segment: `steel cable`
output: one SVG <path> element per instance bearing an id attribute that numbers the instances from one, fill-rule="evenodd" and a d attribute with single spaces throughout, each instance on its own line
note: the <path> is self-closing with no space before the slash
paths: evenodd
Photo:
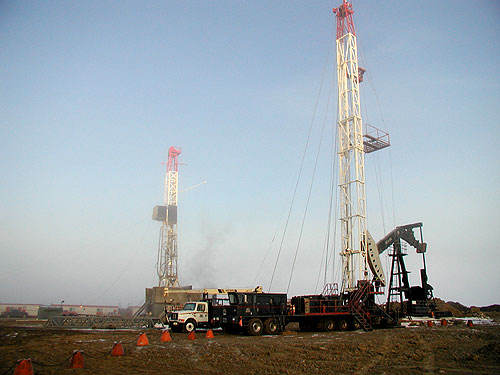
<path id="1" fill-rule="evenodd" d="M 271 290 L 272 285 L 282 249 L 284 240 L 288 226 L 292 210 L 303 169 L 305 157 L 309 144 L 312 130 L 317 111 L 319 100 L 323 86 L 326 69 L 331 53 L 331 49 L 334 32 L 333 27 L 330 38 L 329 48 L 323 69 L 321 81 L 316 100 L 313 113 L 312 119 L 310 124 L 306 141 L 296 182 L 285 225 L 283 235 L 282 235 L 279 248 L 278 253 L 274 267 L 269 286 L 269 290 Z"/>
<path id="2" fill-rule="evenodd" d="M 31 362 L 36 365 L 44 367 L 54 367 L 59 366 L 67 362 L 73 355 L 73 352 L 72 354 L 62 361 L 58 363 L 54 364 L 45 364 L 32 359 Z"/>
<path id="3" fill-rule="evenodd" d="M 98 359 L 103 358 L 110 354 L 113 349 L 112 347 L 110 350 L 109 350 L 105 353 L 101 355 L 93 355 L 89 354 L 86 352 L 85 351 L 83 352 L 84 356 L 87 356 L 91 358 Z"/>
<path id="4" fill-rule="evenodd" d="M 60 362 L 56 363 L 45 363 L 38 361 L 34 359 L 30 359 L 31 363 L 34 365 L 45 367 L 55 367 L 60 366 L 64 364 L 74 356 L 74 352 L 66 358 Z M 126 342 L 119 341 L 114 343 L 113 347 L 103 354 L 101 355 L 93 355 L 86 352 L 82 351 L 84 356 L 86 356 L 90 358 L 97 359 L 103 358 L 110 354 L 117 343 L 126 344 L 130 344 L 137 340 L 133 338 L 133 340 Z M 6 375 L 11 372 L 11 370 L 21 361 L 16 361 L 12 366 L 2 373 L 0 375 Z"/>
<path id="5" fill-rule="evenodd" d="M 324 284 L 326 284 L 328 264 L 329 264 L 329 250 L 331 242 L 331 226 L 333 203 L 335 202 L 335 211 L 336 211 L 337 193 L 335 182 L 335 173 L 337 144 L 337 140 L 335 123 L 333 123 L 331 127 L 332 131 L 332 142 L 330 149 L 331 152 L 330 157 L 330 178 L 329 201 L 327 227 L 325 237 L 324 251 L 322 252 L 320 267 L 315 287 L 315 291 L 317 291 L 321 274 L 321 270 L 323 267 L 323 255 L 324 257 Z M 333 90 L 335 75 L 332 75 L 331 90 Z M 334 230 L 333 241 L 333 246 L 335 246 L 335 242 L 336 230 Z M 337 119 L 338 113 L 336 110 L 334 118 Z M 336 212 L 335 213 L 334 221 L 336 219 Z M 331 95 L 328 100 L 331 101 Z M 336 229 L 336 221 L 334 223 Z"/>
<path id="6" fill-rule="evenodd" d="M 315 176 L 320 153 L 322 141 L 323 141 L 324 132 L 330 100 L 333 88 L 333 83 L 330 87 L 326 111 L 321 131 L 320 141 L 319 142 L 312 174 L 310 186 L 302 220 L 301 227 L 297 244 L 295 252 L 288 284 L 287 289 L 288 294 L 291 283 L 298 253 L 300 246 L 302 235 L 310 201 L 312 190 L 314 183 Z"/>

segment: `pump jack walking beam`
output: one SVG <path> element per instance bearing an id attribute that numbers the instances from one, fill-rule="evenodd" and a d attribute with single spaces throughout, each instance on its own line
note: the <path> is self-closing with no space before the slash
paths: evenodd
<path id="1" fill-rule="evenodd" d="M 379 254 L 383 253 L 386 249 L 395 243 L 398 239 L 402 239 L 412 246 L 417 250 L 417 253 L 426 253 L 427 243 L 420 241 L 420 242 L 416 239 L 414 234 L 413 229 L 420 228 L 424 225 L 421 223 L 416 223 L 397 227 L 383 238 L 377 242 L 377 246 Z"/>

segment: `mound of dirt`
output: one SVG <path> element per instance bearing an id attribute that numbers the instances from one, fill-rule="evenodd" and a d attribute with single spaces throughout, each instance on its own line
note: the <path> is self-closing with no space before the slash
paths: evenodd
<path id="1" fill-rule="evenodd" d="M 486 312 L 500 312 L 500 305 L 496 304 L 492 305 L 486 306 L 484 306 L 480 308 L 481 311 Z"/>
<path id="2" fill-rule="evenodd" d="M 469 308 L 457 302 L 454 302 L 450 301 L 446 302 L 438 298 L 434 298 L 432 301 L 435 305 L 437 309 L 437 311 L 445 312 L 449 312 L 455 317 L 462 317 L 467 315 L 467 312 L 469 312 Z"/>
<path id="3" fill-rule="evenodd" d="M 161 331 L 150 329 L 144 331 L 134 330 L 82 330 L 36 327 L 29 321 L 24 327 L 17 321 L 8 325 L 0 323 L 0 374 L 10 373 L 17 360 L 24 358 L 32 358 L 36 375 L 52 375 L 74 372 L 68 368 L 69 358 L 75 350 L 83 350 L 85 357 L 85 368 L 78 370 L 78 374 L 105 374 L 112 375 L 135 374 L 227 374 L 314 375 L 335 373 L 340 374 L 412 374 L 433 373 L 472 374 L 500 374 L 500 325 L 469 326 L 452 324 L 444 326 L 383 329 L 370 331 L 300 332 L 297 324 L 291 323 L 284 334 L 258 337 L 225 334 L 221 331 L 215 331 L 215 338 L 206 338 L 204 331 L 196 332 L 196 340 L 189 340 L 185 333 L 171 333 L 172 340 L 166 343 L 160 341 Z M 126 355 L 114 358 L 108 354 L 115 343 L 121 341 Z M 136 346 L 137 339 L 141 332 L 147 334 L 150 343 L 146 346 Z"/>
<path id="4" fill-rule="evenodd" d="M 500 363 L 500 342 L 492 342 L 474 351 L 470 356 L 471 359 L 476 360 L 497 361 L 495 362 Z"/>
<path id="5" fill-rule="evenodd" d="M 469 313 L 470 313 L 470 308 L 458 302 L 451 301 L 447 301 L 447 302 L 442 301 L 447 307 L 456 311 L 461 315 L 453 315 L 456 316 L 461 316 L 462 314 L 465 315 Z"/>

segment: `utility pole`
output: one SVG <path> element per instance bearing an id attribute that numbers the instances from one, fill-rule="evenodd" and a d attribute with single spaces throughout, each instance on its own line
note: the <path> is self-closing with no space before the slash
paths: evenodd
<path id="1" fill-rule="evenodd" d="M 166 174 L 163 206 L 155 206 L 153 210 L 153 220 L 161 221 L 162 223 L 160 230 L 158 250 L 157 271 L 160 287 L 176 287 L 180 286 L 178 274 L 177 232 L 177 217 L 178 195 L 178 156 L 181 152 L 180 148 L 172 147 L 169 148 Z"/>

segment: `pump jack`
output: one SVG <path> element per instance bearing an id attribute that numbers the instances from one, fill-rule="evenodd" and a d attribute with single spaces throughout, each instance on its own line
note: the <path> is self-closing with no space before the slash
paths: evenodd
<path id="1" fill-rule="evenodd" d="M 388 314 L 394 297 L 399 300 L 402 315 L 419 316 L 425 316 L 435 308 L 428 303 L 433 298 L 433 288 L 428 282 L 425 258 L 425 253 L 428 245 L 423 241 L 422 227 L 423 223 L 416 223 L 397 227 L 376 243 L 378 254 L 382 254 L 387 249 L 392 246 L 392 252 L 389 256 L 392 258 L 391 273 L 389 280 L 389 287 L 387 297 L 386 310 Z M 411 246 L 415 248 L 418 254 L 422 254 L 423 266 L 420 270 L 421 286 L 410 286 L 407 269 L 403 258 L 407 255 L 402 249 L 402 240 Z M 420 241 L 415 236 L 414 229 L 419 229 L 420 235 Z M 373 273 L 377 278 L 377 272 Z"/>

